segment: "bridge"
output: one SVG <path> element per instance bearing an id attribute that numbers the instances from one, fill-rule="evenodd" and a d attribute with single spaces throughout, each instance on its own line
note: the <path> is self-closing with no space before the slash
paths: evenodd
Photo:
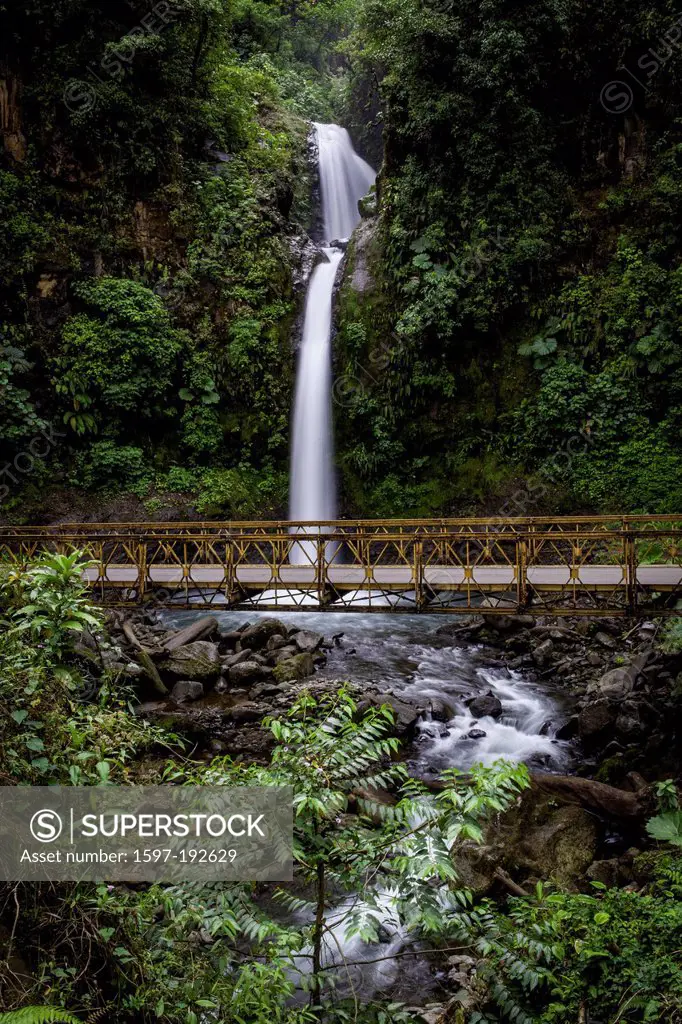
<path id="1" fill-rule="evenodd" d="M 81 551 L 88 563 L 83 572 L 94 598 L 108 605 L 205 606 L 297 610 L 430 612 L 456 614 L 504 614 L 618 616 L 682 614 L 682 516 L 474 518 L 417 520 L 366 520 L 292 523 L 287 521 L 140 523 L 97 523 L 0 527 L 0 558 L 22 563 L 44 551 Z"/>

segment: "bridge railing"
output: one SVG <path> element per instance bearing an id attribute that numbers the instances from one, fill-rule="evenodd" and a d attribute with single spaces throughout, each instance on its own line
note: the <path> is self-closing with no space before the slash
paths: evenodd
<path id="1" fill-rule="evenodd" d="M 172 531 L 169 524 L 148 534 L 139 529 L 111 534 L 81 530 L 20 528 L 0 530 L 0 556 L 26 562 L 42 550 L 81 550 L 93 563 L 87 574 L 95 595 L 104 602 L 130 604 L 155 596 L 157 600 L 193 602 L 202 595 L 231 604 L 263 600 L 268 593 L 307 605 L 311 597 L 319 607 L 338 607 L 340 602 L 360 603 L 359 594 L 378 607 L 391 595 L 417 610 L 473 612 L 496 599 L 504 602 L 489 609 L 493 615 L 513 608 L 556 614 L 632 614 L 677 613 L 677 603 L 682 597 L 682 518 L 659 516 L 637 529 L 641 517 L 613 518 L 608 529 L 590 520 L 580 523 L 553 520 L 524 526 L 469 519 L 464 530 L 422 521 L 420 530 L 389 529 L 387 522 L 369 527 L 356 523 L 338 530 L 331 524 L 264 524 L 205 532 Z"/>

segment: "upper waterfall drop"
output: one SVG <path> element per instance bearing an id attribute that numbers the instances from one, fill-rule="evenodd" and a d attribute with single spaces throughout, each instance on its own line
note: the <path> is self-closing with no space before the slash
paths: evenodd
<path id="1" fill-rule="evenodd" d="M 355 152 L 347 130 L 337 125 L 315 123 L 318 143 L 318 161 L 324 232 L 326 243 L 349 238 L 360 219 L 357 203 L 368 191 L 375 181 L 376 175 L 372 168 Z"/>
<path id="2" fill-rule="evenodd" d="M 302 340 L 299 352 L 292 427 L 290 493 L 290 519 L 296 521 L 321 521 L 335 519 L 336 513 L 332 403 L 331 338 L 333 288 L 342 252 L 328 243 L 348 238 L 360 220 L 358 203 L 375 181 L 375 172 L 354 150 L 347 131 L 338 125 L 314 123 L 317 138 L 323 226 L 327 247 L 323 249 L 326 259 L 316 267 L 311 277 L 306 298 Z M 300 544 L 291 553 L 291 562 L 306 562 L 311 559 Z"/>

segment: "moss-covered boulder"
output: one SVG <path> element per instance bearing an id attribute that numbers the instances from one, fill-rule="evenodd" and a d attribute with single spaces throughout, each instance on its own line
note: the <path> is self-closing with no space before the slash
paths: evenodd
<path id="1" fill-rule="evenodd" d="M 167 660 L 163 663 L 162 668 L 169 673 L 185 680 L 201 680 L 217 678 L 221 670 L 221 661 L 218 645 L 205 641 L 196 641 L 185 645 L 171 652 Z"/>
<path id="2" fill-rule="evenodd" d="M 309 652 L 305 652 L 283 660 L 275 666 L 273 673 L 275 680 L 279 683 L 306 679 L 313 674 L 314 670 L 313 655 Z"/>

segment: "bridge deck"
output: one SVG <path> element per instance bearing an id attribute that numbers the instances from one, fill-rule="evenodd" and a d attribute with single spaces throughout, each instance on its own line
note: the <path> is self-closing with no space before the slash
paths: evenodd
<path id="1" fill-rule="evenodd" d="M 617 565 L 583 566 L 576 577 L 569 566 L 553 565 L 528 566 L 525 578 L 536 587 L 615 587 L 625 585 L 624 569 Z M 494 565 L 474 567 L 467 576 L 463 566 L 425 566 L 421 580 L 432 587 L 448 588 L 454 586 L 473 585 L 513 586 L 518 579 L 514 566 Z M 372 583 L 385 587 L 405 587 L 415 585 L 415 575 L 410 566 L 377 565 L 368 571 L 361 566 L 328 566 L 324 579 L 334 587 L 362 587 Z M 243 565 L 234 568 L 233 579 L 241 585 L 261 587 L 280 585 L 303 588 L 317 585 L 317 568 L 311 565 L 283 566 L 274 571 L 266 565 Z M 200 586 L 222 585 L 227 575 L 221 564 L 193 565 L 185 571 L 181 565 L 157 565 L 147 568 L 146 579 L 159 584 L 182 584 L 187 581 Z M 667 565 L 638 566 L 636 573 L 637 584 L 667 588 L 682 585 L 682 567 Z M 103 574 L 95 567 L 89 569 L 86 574 L 89 581 L 135 585 L 139 578 L 139 569 L 133 564 L 107 565 Z"/>

